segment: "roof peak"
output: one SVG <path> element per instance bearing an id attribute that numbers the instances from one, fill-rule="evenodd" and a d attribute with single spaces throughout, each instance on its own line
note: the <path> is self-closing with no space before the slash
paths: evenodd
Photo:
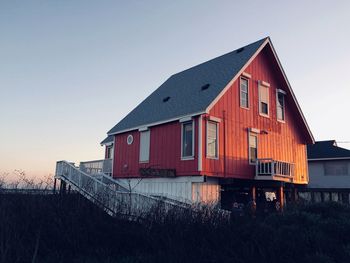
<path id="1" fill-rule="evenodd" d="M 270 37 L 268 36 L 263 38 L 262 38 L 256 41 L 246 45 L 238 48 L 232 51 L 227 52 L 223 54 L 213 58 L 205 61 L 194 66 L 188 68 L 184 70 L 178 72 L 170 76 L 172 77 L 185 72 L 189 70 L 193 69 L 197 67 L 199 67 L 206 63 L 211 62 L 226 56 L 236 52 L 241 49 L 244 49 L 249 47 L 250 46 L 257 45 L 260 41 L 261 43 L 259 46 L 267 40 L 271 41 Z"/>
<path id="2" fill-rule="evenodd" d="M 189 115 L 197 115 L 206 111 L 209 106 L 219 95 L 224 90 L 227 85 L 266 42 L 270 38 L 264 38 L 235 50 L 182 71 L 173 75 L 168 79 L 135 108 L 106 134 L 110 135 L 129 131 L 145 126 L 152 126 L 156 124 L 168 122 Z M 203 93 L 201 88 L 207 84 L 211 85 Z M 167 103 L 162 102 L 166 97 L 172 97 Z"/>

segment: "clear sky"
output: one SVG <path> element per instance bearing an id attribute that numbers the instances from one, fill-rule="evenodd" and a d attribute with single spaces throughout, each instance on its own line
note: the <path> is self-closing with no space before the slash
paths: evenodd
<path id="1" fill-rule="evenodd" d="M 106 132 L 172 74 L 233 50 L 267 36 L 271 37 L 280 59 L 316 140 L 335 139 L 341 141 L 350 141 L 350 79 L 348 75 L 350 67 L 350 1 L 183 1 L 90 1 L 86 0 L 60 1 L 32 1 L 0 0 L 0 174 L 22 168 L 29 176 L 41 176 L 54 173 L 56 160 L 64 159 L 73 161 L 103 159 L 103 150 L 99 143 L 105 136 Z"/>

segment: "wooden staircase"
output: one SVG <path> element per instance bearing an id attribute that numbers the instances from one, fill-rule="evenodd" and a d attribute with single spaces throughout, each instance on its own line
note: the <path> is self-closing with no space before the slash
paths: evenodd
<path id="1" fill-rule="evenodd" d="M 162 197 L 151 196 L 128 190 L 127 186 L 122 185 L 121 183 L 109 176 L 103 173 L 90 174 L 82 170 L 73 163 L 65 161 L 57 161 L 56 168 L 55 178 L 68 185 L 73 189 L 106 211 L 109 215 L 114 216 L 125 217 L 130 220 L 145 219 L 153 211 L 161 209 L 165 213 L 171 210 L 175 209 L 179 212 L 187 210 L 192 207 L 188 204 Z"/>

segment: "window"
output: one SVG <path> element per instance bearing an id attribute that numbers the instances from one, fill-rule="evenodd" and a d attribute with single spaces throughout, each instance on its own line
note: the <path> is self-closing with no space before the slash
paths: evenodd
<path id="1" fill-rule="evenodd" d="M 269 88 L 270 87 L 259 84 L 259 111 L 261 115 L 269 116 Z"/>
<path id="2" fill-rule="evenodd" d="M 277 97 L 276 101 L 277 105 L 276 104 L 277 112 L 277 119 L 281 121 L 284 121 L 285 119 L 285 93 L 283 91 L 277 90 Z"/>
<path id="3" fill-rule="evenodd" d="M 113 157 L 113 146 L 107 146 L 106 151 L 106 159 L 112 159 Z"/>
<path id="4" fill-rule="evenodd" d="M 140 132 L 140 150 L 139 161 L 142 162 L 149 162 L 150 143 L 150 132 L 151 131 L 148 130 Z"/>
<path id="5" fill-rule="evenodd" d="M 182 124 L 182 158 L 187 159 L 185 158 L 190 158 L 194 156 L 194 143 L 193 145 L 194 138 L 193 125 L 193 121 L 189 122 L 186 122 Z"/>
<path id="6" fill-rule="evenodd" d="M 218 123 L 212 121 L 208 121 L 207 124 L 207 157 L 210 158 L 218 158 Z"/>
<path id="7" fill-rule="evenodd" d="M 336 176 L 345 175 L 349 175 L 348 163 L 345 160 L 344 162 L 340 161 L 336 162 L 337 161 L 334 161 L 330 162 L 325 162 L 324 165 L 324 174 L 327 176 Z"/>
<path id="8" fill-rule="evenodd" d="M 254 164 L 256 164 L 255 163 L 257 159 L 257 135 L 253 133 L 249 133 L 249 163 Z"/>
<path id="9" fill-rule="evenodd" d="M 249 108 L 249 90 L 248 79 L 240 77 L 240 106 L 244 108 Z"/>
<path id="10" fill-rule="evenodd" d="M 133 143 L 133 135 L 129 134 L 131 135 L 128 135 L 127 140 L 127 144 L 130 145 Z"/>

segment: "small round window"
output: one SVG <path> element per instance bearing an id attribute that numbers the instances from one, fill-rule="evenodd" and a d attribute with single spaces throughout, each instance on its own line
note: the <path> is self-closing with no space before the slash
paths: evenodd
<path id="1" fill-rule="evenodd" d="M 127 140 L 127 144 L 130 145 L 133 143 L 133 137 L 130 133 L 130 135 L 128 135 Z"/>

